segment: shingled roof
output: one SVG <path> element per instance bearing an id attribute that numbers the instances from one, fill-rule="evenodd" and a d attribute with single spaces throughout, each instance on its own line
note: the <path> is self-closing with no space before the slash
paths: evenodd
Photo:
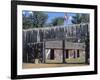
<path id="1" fill-rule="evenodd" d="M 69 42 L 65 41 L 65 49 L 80 49 L 85 50 L 85 43 L 79 43 Z M 46 41 L 45 44 L 45 48 L 48 48 L 55 49 L 53 48 L 58 49 L 62 49 L 62 45 L 63 47 L 62 42 L 63 41 Z"/>

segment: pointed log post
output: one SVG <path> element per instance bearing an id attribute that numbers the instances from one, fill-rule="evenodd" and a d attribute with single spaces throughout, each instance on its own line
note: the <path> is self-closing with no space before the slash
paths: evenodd
<path id="1" fill-rule="evenodd" d="M 63 63 L 66 63 L 65 58 L 65 40 L 62 40 L 63 52 Z"/>
<path id="2" fill-rule="evenodd" d="M 85 48 L 85 63 L 88 64 L 89 64 L 89 46 L 90 48 L 89 43 L 89 39 L 87 39 L 85 43 L 86 47 Z"/>
<path id="3" fill-rule="evenodd" d="M 43 43 L 43 63 L 45 63 L 45 57 L 46 59 L 45 52 L 45 40 Z"/>
<path id="4" fill-rule="evenodd" d="M 29 62 L 28 57 L 28 52 L 27 55 L 27 64 Z"/>

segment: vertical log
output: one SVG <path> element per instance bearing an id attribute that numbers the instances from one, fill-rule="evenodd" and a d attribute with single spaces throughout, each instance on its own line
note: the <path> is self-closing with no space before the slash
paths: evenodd
<path id="1" fill-rule="evenodd" d="M 45 61 L 46 57 L 45 54 L 46 56 L 45 51 L 45 40 L 43 43 L 43 63 L 47 62 Z"/>
<path id="2" fill-rule="evenodd" d="M 62 40 L 62 44 L 63 52 L 63 63 L 66 63 L 65 58 L 65 40 Z"/>

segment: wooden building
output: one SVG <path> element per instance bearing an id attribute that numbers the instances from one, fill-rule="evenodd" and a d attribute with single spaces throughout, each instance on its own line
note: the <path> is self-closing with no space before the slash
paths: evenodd
<path id="1" fill-rule="evenodd" d="M 63 61 L 63 57 L 65 59 L 65 63 L 85 63 L 85 43 L 76 43 L 64 41 L 64 45 L 62 41 L 48 41 L 46 42 L 45 43 L 45 55 L 46 53 L 45 59 L 46 57 L 45 61 L 46 59 L 46 63 L 62 63 Z"/>

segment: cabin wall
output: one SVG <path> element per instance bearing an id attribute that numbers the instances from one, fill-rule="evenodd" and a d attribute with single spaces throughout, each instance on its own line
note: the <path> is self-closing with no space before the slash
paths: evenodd
<path id="1" fill-rule="evenodd" d="M 66 57 L 66 62 L 69 63 L 85 63 L 85 50 L 79 50 L 79 54 L 78 55 L 77 50 L 69 50 L 68 53 L 69 57 L 67 59 Z"/>
<path id="2" fill-rule="evenodd" d="M 74 50 L 74 49 L 68 49 L 68 53 L 66 53 L 66 50 L 65 50 L 65 57 L 67 57 L 65 58 L 66 63 L 85 63 L 85 50 Z M 51 54 L 53 54 L 53 53 L 48 53 L 48 55 L 46 55 L 46 63 L 62 63 L 63 62 L 63 51 L 59 49 L 54 49 L 54 59 L 50 59 Z M 48 49 L 48 50 L 51 50 L 51 49 Z M 67 54 L 68 54 L 68 55 Z M 67 55 L 67 56 L 66 55 Z"/>
<path id="3" fill-rule="evenodd" d="M 47 56 L 46 54 L 46 63 L 62 63 L 62 57 L 63 59 L 62 54 L 62 50 L 56 49 L 54 49 L 54 55 L 54 59 L 50 59 L 51 54 L 53 54 L 53 53 L 50 52 L 50 54 L 49 52 Z M 52 49 L 47 49 L 50 50 Z"/>

